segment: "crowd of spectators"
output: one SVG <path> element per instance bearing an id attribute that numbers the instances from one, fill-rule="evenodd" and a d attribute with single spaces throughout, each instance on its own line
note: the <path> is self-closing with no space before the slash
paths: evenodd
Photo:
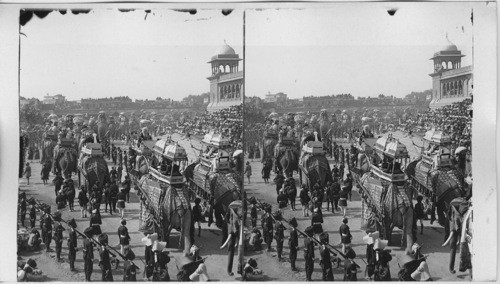
<path id="1" fill-rule="evenodd" d="M 198 115 L 186 118 L 183 124 L 187 132 L 193 131 L 195 134 L 203 135 L 212 132 L 217 134 L 221 134 L 229 139 L 231 144 L 235 146 L 242 142 L 243 124 L 243 119 L 242 104 L 237 106 L 233 106 L 210 113 L 206 113 L 202 115 Z"/>
<path id="2" fill-rule="evenodd" d="M 471 109 L 472 103 L 472 99 L 465 99 L 465 100 L 448 105 L 442 107 L 434 110 L 429 110 L 425 112 L 416 114 L 415 116 L 408 118 L 407 122 L 408 122 L 407 126 L 410 130 L 415 127 L 420 127 L 426 130 L 434 129 L 442 131 L 451 137 L 452 145 L 468 147 L 471 143 L 472 121 Z"/>

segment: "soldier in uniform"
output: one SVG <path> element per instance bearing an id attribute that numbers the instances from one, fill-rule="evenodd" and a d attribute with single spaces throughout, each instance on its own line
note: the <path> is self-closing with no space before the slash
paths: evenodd
<path id="1" fill-rule="evenodd" d="M 317 208 L 315 208 L 311 218 L 311 225 L 313 229 L 314 234 L 318 235 L 322 233 L 323 231 L 322 225 L 323 221 L 323 217 L 321 211 Z"/>
<path id="2" fill-rule="evenodd" d="M 283 261 L 282 256 L 284 237 L 284 232 L 285 228 L 281 221 L 282 219 L 282 215 L 280 211 L 278 210 L 273 214 L 276 221 L 274 231 L 274 237 L 277 243 L 277 251 L 278 259 L 279 261 Z"/>
<path id="3" fill-rule="evenodd" d="M 258 211 L 256 204 L 257 202 L 255 198 L 255 197 L 252 196 L 250 199 L 250 203 L 251 205 L 250 209 L 250 213 L 252 228 L 253 228 L 257 227 L 257 223 Z"/>
<path id="4" fill-rule="evenodd" d="M 298 225 L 296 220 L 294 216 L 290 221 L 289 223 L 292 227 L 290 231 L 289 241 L 288 243 L 290 250 L 290 254 L 289 258 L 290 258 L 291 267 L 292 271 L 297 271 L 295 264 L 297 258 L 298 238 L 298 234 L 296 228 Z"/>
<path id="5" fill-rule="evenodd" d="M 271 207 L 270 205 L 266 208 L 266 212 L 262 217 L 262 224 L 264 236 L 264 240 L 266 243 L 268 248 L 267 251 L 271 251 L 271 246 L 273 238 L 273 222 L 274 224 L 271 214 Z"/>
<path id="6" fill-rule="evenodd" d="M 111 180 L 114 182 L 116 181 L 118 173 L 117 172 L 116 168 L 113 166 L 110 172 L 109 172 Z"/>
<path id="7" fill-rule="evenodd" d="M 20 195 L 19 204 L 20 218 L 21 226 L 24 227 L 24 222 L 25 222 L 27 202 L 26 199 L 26 193 L 24 192 L 23 191 Z"/>
<path id="8" fill-rule="evenodd" d="M 135 255 L 132 250 L 128 247 L 125 254 L 124 255 L 124 272 L 123 281 L 126 282 L 133 282 L 137 281 L 136 275 L 137 271 L 137 269 L 135 265 L 130 262 L 135 259 Z"/>
<path id="9" fill-rule="evenodd" d="M 65 230 L 61 224 L 59 223 L 57 223 L 54 230 L 54 237 L 56 253 L 57 261 L 60 262 L 61 260 L 61 255 L 63 239 L 63 231 Z"/>
<path id="10" fill-rule="evenodd" d="M 93 251 L 94 245 L 92 241 L 90 240 L 93 236 L 92 229 L 92 227 L 88 227 L 84 232 L 87 238 L 84 240 L 83 247 L 84 268 L 85 272 L 85 279 L 86 283 L 91 281 L 91 277 L 93 270 L 93 265 L 94 255 Z"/>
<path id="11" fill-rule="evenodd" d="M 34 228 L 36 223 L 36 213 L 37 211 L 34 203 L 31 203 L 30 206 L 29 219 L 30 217 L 30 224 L 31 228 Z"/>
<path id="12" fill-rule="evenodd" d="M 123 167 L 121 163 L 121 160 L 117 168 L 117 182 L 120 183 L 121 183 L 121 180 L 123 171 Z M 121 157 L 120 155 L 119 157 Z"/>
<path id="13" fill-rule="evenodd" d="M 326 246 L 329 242 L 329 237 L 328 233 L 324 232 L 320 234 L 319 238 L 322 244 L 320 247 L 320 251 L 321 259 L 320 263 L 322 270 L 322 280 L 325 281 L 334 281 L 331 255 L 330 251 Z"/>
<path id="14" fill-rule="evenodd" d="M 106 246 L 108 242 L 108 238 L 107 234 L 101 234 L 99 237 L 99 242 L 101 245 L 99 254 L 100 256 L 100 260 L 99 265 L 101 269 L 102 273 L 101 281 L 106 282 L 112 282 L 113 278 L 111 270 L 111 264 L 110 255 L 109 251 Z"/>
<path id="15" fill-rule="evenodd" d="M 75 229 L 77 226 L 75 219 L 71 219 L 68 223 L 70 230 L 67 242 L 68 248 L 68 258 L 70 266 L 70 271 L 75 271 L 74 265 L 76 257 L 77 245 L 77 235 Z"/>
<path id="16" fill-rule="evenodd" d="M 51 210 L 50 207 L 47 207 L 46 209 L 46 213 L 44 217 L 43 224 L 43 235 L 44 243 L 46 247 L 46 252 L 49 252 L 50 250 L 50 244 L 52 240 L 52 227 L 53 221 L 51 218 L 50 214 Z"/>
<path id="17" fill-rule="evenodd" d="M 314 243 L 312 239 L 313 233 L 313 228 L 314 227 L 310 226 L 305 229 L 305 232 L 307 236 L 308 237 L 304 239 L 304 253 L 305 265 L 306 277 L 306 281 L 312 281 L 311 277 L 314 269 L 314 257 L 315 259 L 314 250 Z"/>

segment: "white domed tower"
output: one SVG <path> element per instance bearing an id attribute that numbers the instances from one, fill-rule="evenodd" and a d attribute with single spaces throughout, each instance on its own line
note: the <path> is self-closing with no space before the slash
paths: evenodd
<path id="1" fill-rule="evenodd" d="M 429 60 L 433 60 L 434 65 L 434 69 L 433 73 L 429 74 L 433 80 L 432 100 L 429 106 L 433 109 L 459 101 L 469 97 L 472 93 L 471 85 L 472 79 L 472 66 L 461 67 L 461 58 L 465 56 L 458 50 L 457 46 L 450 41 L 446 35 L 446 40 L 438 52 L 434 53 L 434 56 Z"/>
<path id="2" fill-rule="evenodd" d="M 210 101 L 207 110 L 211 112 L 230 107 L 230 106 L 242 104 L 243 100 L 242 90 L 243 78 L 243 72 L 239 70 L 239 61 L 242 60 L 232 47 L 225 42 L 216 52 L 216 55 L 212 57 L 210 61 L 212 71 L 211 76 L 207 78 L 210 82 Z"/>

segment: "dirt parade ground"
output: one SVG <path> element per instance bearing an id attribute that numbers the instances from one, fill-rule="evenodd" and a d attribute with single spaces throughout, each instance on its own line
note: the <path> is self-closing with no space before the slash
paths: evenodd
<path id="1" fill-rule="evenodd" d="M 71 273 L 67 257 L 67 251 L 66 240 L 67 232 L 64 232 L 65 239 L 62 252 L 63 262 L 57 262 L 54 247 L 54 242 L 51 243 L 51 252 L 46 254 L 44 244 L 40 251 L 23 251 L 18 254 L 19 260 L 34 259 L 37 263 L 44 276 L 42 281 L 85 281 L 83 266 L 82 248 L 83 240 L 78 238 L 78 248 L 75 265 L 76 271 Z M 207 258 L 206 263 L 210 281 L 237 281 L 241 276 L 236 273 L 237 268 L 236 257 L 233 266 L 234 276 L 229 276 L 226 271 L 227 263 L 227 248 L 220 249 L 222 242 L 222 232 L 213 223 L 210 228 L 204 222 L 202 226 L 201 237 L 195 236 L 196 245 L 201 246 L 201 255 Z M 139 213 L 140 209 L 139 200 L 133 189 L 130 195 L 130 203 L 126 203 L 124 218 L 127 222 L 127 226 L 131 238 L 130 245 L 136 256 L 134 263 L 140 267 L 137 277 L 139 281 L 143 280 L 142 274 L 144 265 L 141 261 L 144 257 L 144 245 L 140 242 L 144 236 L 139 230 Z M 40 173 L 41 165 L 36 161 L 30 161 L 34 175 L 30 180 L 29 186 L 24 178 L 19 179 L 19 185 L 21 192 L 26 192 L 28 198 L 33 197 L 55 208 L 55 196 L 53 184 L 44 185 L 40 178 L 36 173 Z M 277 262 L 272 256 L 267 256 L 264 252 L 253 255 L 248 254 L 244 256 L 256 258 L 260 266 L 264 269 L 263 281 L 292 281 L 297 279 L 294 275 L 289 273 L 289 269 Z M 109 244 L 118 250 L 120 249 L 117 232 L 121 219 L 119 214 L 104 213 L 101 205 L 102 231 L 109 235 Z M 180 232 L 173 230 L 170 239 L 170 245 L 169 249 L 172 259 L 168 266 L 170 277 L 173 282 L 176 278 L 177 270 L 175 258 L 181 255 L 182 250 L 177 247 Z M 185 148 L 190 161 L 194 161 L 199 153 L 196 149 L 200 149 L 201 145 L 197 139 L 186 140 L 182 135 L 173 134 L 171 138 Z M 62 214 L 63 220 L 75 218 L 79 230 L 83 231 L 89 224 L 89 218 L 80 218 L 80 208 L 76 199 L 74 212 L 70 212 L 69 208 L 65 208 Z M 121 281 L 123 274 L 123 261 L 121 261 L 118 269 L 111 270 L 115 281 Z M 92 281 L 100 281 L 101 273 L 98 264 L 98 257 L 96 254 Z M 37 217 L 36 228 L 40 231 L 39 224 L 40 213 Z M 29 227 L 29 216 L 24 223 Z M 112 161 L 107 161 L 110 169 L 112 165 Z M 117 144 L 122 144 L 120 140 Z M 74 184 L 78 184 L 77 179 Z"/>
<path id="2" fill-rule="evenodd" d="M 432 226 L 429 221 L 424 221 L 424 233 L 417 235 L 417 242 L 422 245 L 422 252 L 426 255 L 433 280 L 450 281 L 469 281 L 471 276 L 461 272 L 453 275 L 448 272 L 449 248 L 441 246 L 444 241 L 444 229 L 435 222 Z M 85 281 L 81 248 L 83 240 L 79 238 L 75 267 L 77 271 L 71 272 L 68 263 L 66 242 L 63 243 L 62 262 L 57 262 L 53 242 L 50 252 L 46 253 L 44 245 L 40 251 L 23 251 L 18 254 L 19 260 L 34 259 L 43 273 L 43 281 Z M 207 257 L 206 264 L 211 281 L 238 281 L 241 277 L 237 272 L 237 256 L 233 264 L 234 277 L 227 274 L 227 248 L 220 249 L 222 242 L 222 232 L 214 224 L 210 227 L 203 223 L 200 237 L 195 236 L 195 244 L 201 247 L 201 256 Z M 288 241 L 284 243 L 283 262 L 278 261 L 275 244 L 270 252 L 266 251 L 264 244 L 261 251 L 245 253 L 245 259 L 251 257 L 256 259 L 259 267 L 264 272 L 258 279 L 264 281 L 305 281 L 305 276 L 302 246 L 304 238 L 299 238 L 299 249 L 297 263 L 298 272 L 292 272 L 288 260 Z M 347 216 L 353 237 L 352 246 L 357 255 L 355 262 L 361 267 L 358 271 L 358 280 L 364 280 L 366 246 L 362 239 L 365 234 L 360 228 L 361 200 L 359 194 L 353 189 L 352 201 L 348 201 Z M 124 217 L 131 237 L 130 245 L 136 256 L 134 263 L 139 265 L 138 280 L 143 281 L 142 273 L 145 264 L 140 261 L 144 258 L 144 246 L 141 242 L 143 235 L 139 230 L 139 199 L 132 189 L 130 200 L 126 205 Z M 261 177 L 262 164 L 259 159 L 249 160 L 252 168 L 251 183 L 245 179 L 245 190 L 249 197 L 254 196 L 259 200 L 273 205 L 273 211 L 277 209 L 275 186 L 272 181 L 274 173 L 269 184 L 265 184 Z M 28 186 L 25 178 L 18 179 L 21 192 L 26 192 L 28 198 L 33 197 L 54 207 L 55 203 L 54 185 L 50 183 L 44 186 L 38 174 L 42 166 L 36 161 L 30 161 L 34 175 Z M 330 243 L 340 250 L 340 239 L 338 231 L 342 221 L 342 215 L 339 211 L 334 213 L 326 211 L 326 203 L 323 203 L 324 219 L 323 228 L 330 234 Z M 109 245 L 119 250 L 117 231 L 121 220 L 119 214 L 104 213 L 101 207 L 103 233 L 109 234 Z M 169 249 L 172 260 L 168 265 L 170 278 L 174 280 L 178 271 L 175 260 L 183 251 L 177 247 L 180 232 L 173 230 L 170 239 Z M 195 160 L 201 145 L 195 137 L 190 140 L 178 134 L 173 134 L 171 138 L 185 148 L 191 163 Z M 303 217 L 301 205 L 297 198 L 297 208 L 293 212 L 289 207 L 282 210 L 284 219 L 297 218 L 298 228 L 302 230 L 311 224 L 310 217 Z M 81 218 L 78 203 L 76 201 L 73 213 L 66 207 L 61 215 L 65 221 L 75 217 L 79 231 L 85 229 L 89 223 L 89 218 Z M 389 247 L 392 257 L 390 264 L 391 278 L 396 281 L 399 269 L 399 258 L 405 250 L 400 246 Z M 321 268 L 319 264 L 319 253 L 317 250 L 312 280 L 321 280 Z M 410 139 L 401 133 L 395 133 L 407 146 L 412 155 L 416 153 Z M 111 270 L 115 281 L 121 280 L 123 276 L 123 262 L 119 262 L 118 269 Z M 92 280 L 99 281 L 102 277 L 96 258 Z M 343 265 L 334 269 L 334 278 L 341 281 L 343 274 Z M 393 235 L 394 244 L 398 244 L 401 239 L 401 232 L 396 229 Z M 38 229 L 40 215 L 38 215 L 36 225 Z M 24 224 L 29 227 L 29 217 Z M 113 162 L 109 161 L 107 165 L 111 168 Z M 250 217 L 246 228 L 250 228 Z M 288 237 L 288 229 L 284 236 Z"/>

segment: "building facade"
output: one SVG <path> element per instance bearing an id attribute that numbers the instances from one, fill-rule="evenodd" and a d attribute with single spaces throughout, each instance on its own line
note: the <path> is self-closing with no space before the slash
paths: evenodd
<path id="1" fill-rule="evenodd" d="M 457 47 L 447 39 L 447 45 L 446 45 L 430 59 L 434 61 L 434 72 L 429 74 L 432 78 L 432 99 L 429 106 L 432 110 L 438 108 L 457 102 L 461 101 L 472 96 L 473 72 L 472 66 L 466 66 L 462 67 L 461 62 L 461 58 L 465 56 L 461 52 Z"/>
<path id="2" fill-rule="evenodd" d="M 64 95 L 59 94 L 52 96 L 51 96 L 47 94 L 43 99 L 43 104 L 61 105 L 63 105 L 65 102 L 66 100 Z"/>
<path id="3" fill-rule="evenodd" d="M 243 72 L 239 70 L 239 61 L 242 61 L 231 46 L 224 44 L 211 59 L 208 63 L 211 63 L 212 74 L 207 78 L 210 82 L 210 92 L 209 103 L 207 106 L 207 111 L 213 112 L 236 105 L 239 105 L 243 103 Z"/>
<path id="4" fill-rule="evenodd" d="M 271 94 L 269 91 L 269 93 L 265 95 L 265 97 L 264 101 L 267 103 L 271 103 L 273 102 L 279 104 L 277 105 L 284 104 L 287 102 L 287 95 L 282 92 L 277 93 L 275 94 Z"/>

